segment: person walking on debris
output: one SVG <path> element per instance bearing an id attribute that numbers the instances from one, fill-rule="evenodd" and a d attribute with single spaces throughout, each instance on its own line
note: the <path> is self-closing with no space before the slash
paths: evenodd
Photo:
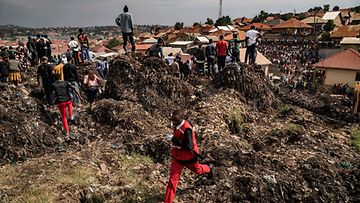
<path id="1" fill-rule="evenodd" d="M 59 80 L 64 80 L 64 76 L 63 72 L 64 62 L 60 59 L 58 63 L 54 68 L 53 70 L 55 75 L 58 75 L 59 76 Z"/>
<path id="2" fill-rule="evenodd" d="M 52 105 L 52 97 L 50 89 L 51 84 L 54 82 L 53 65 L 52 67 L 49 63 L 48 65 L 48 58 L 45 56 L 44 55 L 41 59 L 41 63 L 38 67 L 37 74 L 37 79 L 39 86 L 40 84 L 40 77 L 41 79 L 41 80 L 43 88 L 47 101 L 49 105 Z"/>
<path id="3" fill-rule="evenodd" d="M 86 58 L 88 63 L 90 64 L 90 56 L 89 49 L 90 45 L 89 47 L 89 42 L 86 34 L 83 33 L 83 29 L 81 27 L 79 30 L 79 33 L 77 37 L 79 42 L 81 46 L 81 58 L 83 63 L 85 63 L 85 56 Z"/>
<path id="4" fill-rule="evenodd" d="M 228 45 L 226 41 L 224 41 L 224 36 L 222 35 L 220 36 L 220 40 L 216 45 L 217 52 L 218 66 L 219 72 L 225 67 L 226 61 L 226 57 L 228 53 Z"/>
<path id="5" fill-rule="evenodd" d="M 72 49 L 72 55 L 74 62 L 76 66 L 79 65 L 78 54 L 79 50 L 79 46 L 77 41 L 74 38 L 74 37 L 69 38 L 71 39 L 71 40 L 68 45 L 68 47 L 71 51 Z"/>
<path id="6" fill-rule="evenodd" d="M 208 67 L 208 75 L 215 74 L 215 69 L 214 69 L 216 54 L 217 56 L 216 47 L 213 43 L 213 41 L 214 40 L 210 39 L 208 44 L 205 49 L 205 53 Z"/>
<path id="7" fill-rule="evenodd" d="M 258 39 L 259 38 L 261 37 L 260 33 L 256 30 L 255 31 L 255 26 L 251 26 L 251 28 L 250 30 L 246 32 L 246 45 L 247 47 L 246 52 L 248 56 L 249 60 L 249 64 L 254 65 L 256 61 L 256 46 Z M 245 59 L 245 63 L 247 62 Z"/>
<path id="8" fill-rule="evenodd" d="M 150 57 L 158 57 L 162 59 L 164 58 L 162 47 L 162 40 L 159 39 L 156 44 L 154 44 L 148 49 L 147 50 L 145 54 L 146 55 L 148 55 Z"/>
<path id="9" fill-rule="evenodd" d="M 44 55 L 48 57 L 48 59 L 50 59 L 52 58 L 52 54 L 51 47 L 52 42 L 48 37 L 48 35 L 44 35 L 44 40 L 46 44 L 45 49 L 46 55 Z"/>
<path id="10" fill-rule="evenodd" d="M 198 75 L 205 76 L 205 53 L 203 47 L 202 49 L 202 45 L 199 45 L 197 50 L 195 54 L 195 60 L 197 67 Z"/>
<path id="11" fill-rule="evenodd" d="M 0 69 L 0 82 L 6 82 L 8 78 L 9 74 L 10 64 L 8 54 L 7 52 L 1 52 Z"/>
<path id="12" fill-rule="evenodd" d="M 135 43 L 133 33 L 134 29 L 133 28 L 133 20 L 132 16 L 129 12 L 129 10 L 127 6 L 125 4 L 125 7 L 123 9 L 124 13 L 121 13 L 115 20 L 116 24 L 121 27 L 122 34 L 123 38 L 123 47 L 125 51 L 126 52 L 127 52 L 126 47 L 127 47 L 128 37 L 129 39 L 132 47 L 132 51 L 134 54 L 135 50 Z"/>
<path id="13" fill-rule="evenodd" d="M 8 80 L 9 82 L 14 84 L 14 85 L 18 86 L 19 82 L 20 84 L 22 80 L 21 81 L 20 65 L 19 61 L 18 61 L 14 59 L 9 61 L 10 62 L 9 75 Z"/>
<path id="14" fill-rule="evenodd" d="M 98 62 L 97 66 L 97 70 L 102 80 L 103 78 L 103 81 L 106 77 L 107 73 L 109 69 L 109 66 L 107 57 L 104 58 L 104 59 Z"/>
<path id="15" fill-rule="evenodd" d="M 240 50 L 239 46 L 241 42 L 245 41 L 246 40 L 242 40 L 238 39 L 238 34 L 236 33 L 233 34 L 233 38 L 234 39 L 230 40 L 228 50 L 231 55 L 232 61 L 233 62 L 240 62 Z"/>
<path id="16" fill-rule="evenodd" d="M 212 164 L 209 166 L 198 162 L 199 153 L 199 149 L 196 140 L 195 132 L 189 122 L 183 119 L 182 113 L 178 110 L 175 110 L 172 114 L 171 118 L 174 128 L 174 130 L 172 134 L 167 135 L 167 140 L 172 142 L 172 149 L 171 151 L 173 159 L 171 165 L 170 172 L 170 176 L 166 191 L 164 203 L 172 203 L 176 193 L 176 190 L 180 175 L 184 167 L 188 168 L 195 173 L 200 175 L 203 174 L 208 174 L 208 179 L 213 177 L 213 172 Z"/>
<path id="17" fill-rule="evenodd" d="M 73 107 L 72 104 L 70 89 L 74 91 L 80 96 L 78 91 L 75 90 L 75 89 L 69 82 L 61 80 L 59 75 L 56 75 L 56 81 L 52 84 L 50 88 L 51 92 L 55 92 L 55 102 L 57 105 L 59 109 L 62 119 L 62 123 L 65 130 L 66 136 L 68 138 L 70 134 L 69 125 L 68 127 L 67 111 L 69 112 L 70 122 L 72 122 L 73 123 L 75 119 L 72 110 Z"/>
<path id="18" fill-rule="evenodd" d="M 63 70 L 64 80 L 68 82 L 74 87 L 75 91 L 79 92 L 79 85 L 80 79 L 77 66 L 71 63 L 68 63 L 63 66 Z M 79 96 L 73 91 L 71 91 L 71 97 L 73 101 L 74 106 L 82 104 Z"/>
<path id="19" fill-rule="evenodd" d="M 87 100 L 90 104 L 91 105 L 95 100 L 96 96 L 99 91 L 100 84 L 101 80 L 99 77 L 94 74 L 94 72 L 90 71 L 85 75 L 83 83 L 87 89 L 86 91 L 87 93 Z"/>

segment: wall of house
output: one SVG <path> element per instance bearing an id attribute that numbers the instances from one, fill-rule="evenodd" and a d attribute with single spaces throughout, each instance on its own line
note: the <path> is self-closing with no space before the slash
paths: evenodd
<path id="1" fill-rule="evenodd" d="M 342 25 L 342 21 L 340 15 L 338 15 L 334 20 L 334 24 L 337 26 L 341 26 Z"/>
<path id="2" fill-rule="evenodd" d="M 356 73 L 360 71 L 345 70 L 333 69 L 326 69 L 326 72 L 325 85 L 332 85 L 340 83 L 344 84 L 348 83 L 350 87 L 354 87 L 355 85 L 355 81 Z"/>

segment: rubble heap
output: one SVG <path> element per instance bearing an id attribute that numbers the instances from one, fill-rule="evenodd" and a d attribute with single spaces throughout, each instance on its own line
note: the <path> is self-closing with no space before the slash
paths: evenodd
<path id="1" fill-rule="evenodd" d="M 179 106 L 186 107 L 189 97 L 193 95 L 194 89 L 191 85 L 177 78 L 169 67 L 159 58 L 148 58 L 141 64 L 132 63 L 128 60 L 120 59 L 115 61 L 111 66 L 105 90 L 105 97 L 120 100 L 127 100 L 141 103 L 144 107 L 145 110 L 152 112 L 159 111 L 168 115 L 172 112 L 170 109 L 174 109 Z"/>
<path id="2" fill-rule="evenodd" d="M 233 202 L 355 202 L 360 201 L 359 183 L 360 179 L 359 150 L 350 145 L 351 130 L 360 127 L 355 123 L 349 123 L 341 117 L 337 118 L 345 125 L 337 126 L 329 125 L 327 121 L 319 118 L 320 113 L 295 102 L 287 103 L 282 94 L 275 94 L 272 85 L 255 69 L 245 64 L 228 66 L 211 81 L 207 78 L 197 83 L 195 76 L 190 83 L 180 80 L 161 59 L 151 58 L 140 61 L 122 58 L 111 63 L 103 99 L 95 102 L 92 107 L 79 112 L 80 123 L 76 128 L 76 132 L 93 141 L 101 140 L 110 149 L 125 155 L 139 154 L 148 156 L 154 163 L 142 173 L 149 175 L 141 180 L 145 185 L 165 189 L 169 173 L 168 166 L 171 144 L 163 137 L 171 131 L 169 116 L 172 111 L 179 108 L 187 111 L 187 117 L 195 128 L 200 151 L 207 157 L 201 162 L 214 162 L 216 169 L 215 179 L 211 180 L 191 174 L 187 169 L 182 175 L 176 200 L 180 202 Z M 40 154 L 53 151 L 47 149 L 57 145 L 57 136 L 61 135 L 61 127 L 51 124 L 47 116 L 47 110 L 36 97 L 26 96 L 21 88 L 5 85 L 0 87 L 2 91 L 0 99 L 0 132 L 3 137 L 0 142 L 1 161 L 8 160 L 19 160 L 26 153 Z M 120 194 L 123 189 L 112 190 L 108 187 L 109 181 L 104 181 L 96 190 L 90 191 L 94 196 L 104 194 L 102 190 L 110 190 L 107 194 Z M 106 168 L 116 168 L 110 155 L 101 160 L 101 167 L 104 172 Z M 296 101 L 295 95 L 288 94 L 289 101 Z M 112 201 L 111 195 L 102 197 L 107 200 Z M 137 195 L 135 186 L 132 191 L 132 195 Z M 101 156 L 102 153 L 86 152 Z M 89 144 L 95 151 L 96 146 Z M 119 184 L 114 181 L 112 186 Z M 79 190 L 86 189 L 78 186 Z"/>
<path id="3" fill-rule="evenodd" d="M 223 71 L 216 75 L 213 81 L 214 85 L 219 88 L 222 87 L 232 88 L 238 91 L 245 97 L 246 101 L 250 101 L 260 110 L 266 107 L 271 106 L 272 102 L 275 98 L 273 93 L 270 88 L 270 84 L 269 84 L 261 71 L 255 71 L 253 67 L 248 65 L 244 63 L 237 64 L 233 63 L 225 67 Z"/>

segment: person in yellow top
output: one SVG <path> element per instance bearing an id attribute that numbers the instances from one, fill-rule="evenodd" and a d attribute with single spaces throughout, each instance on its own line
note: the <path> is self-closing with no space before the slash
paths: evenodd
<path id="1" fill-rule="evenodd" d="M 59 75 L 59 80 L 63 81 L 64 80 L 64 76 L 63 71 L 64 63 L 61 59 L 58 64 L 55 66 L 53 70 L 54 74 Z"/>

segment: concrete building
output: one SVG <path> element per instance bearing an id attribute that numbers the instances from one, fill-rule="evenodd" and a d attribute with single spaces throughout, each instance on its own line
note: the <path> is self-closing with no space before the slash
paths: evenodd
<path id="1" fill-rule="evenodd" d="M 338 83 L 347 84 L 351 87 L 355 87 L 356 81 L 360 81 L 360 53 L 352 49 L 347 49 L 325 59 L 313 65 L 317 71 L 325 71 L 325 76 L 324 85 L 328 85 L 331 86 Z"/>
<path id="2" fill-rule="evenodd" d="M 344 24 L 343 21 L 341 14 L 341 12 L 339 11 L 332 11 L 330 12 L 326 12 L 324 16 L 321 18 L 324 20 L 332 20 L 336 26 L 342 26 Z"/>

